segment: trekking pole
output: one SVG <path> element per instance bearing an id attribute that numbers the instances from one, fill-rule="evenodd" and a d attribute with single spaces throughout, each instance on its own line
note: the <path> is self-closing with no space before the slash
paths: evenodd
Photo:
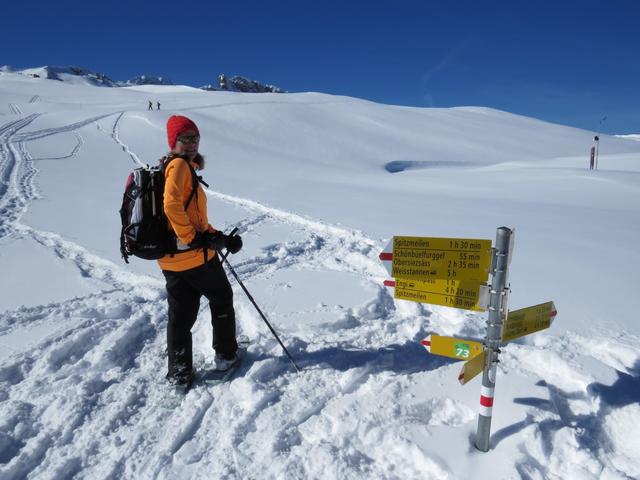
<path id="1" fill-rule="evenodd" d="M 230 252 L 228 250 L 222 257 L 222 263 L 225 263 L 236 280 L 260 315 L 263 320 L 286 354 L 298 373 L 301 372 L 299 368 L 273 328 L 247 289 L 239 278 L 237 274 L 227 259 Z M 229 235 L 232 235 L 236 233 L 238 229 L 235 227 Z"/>

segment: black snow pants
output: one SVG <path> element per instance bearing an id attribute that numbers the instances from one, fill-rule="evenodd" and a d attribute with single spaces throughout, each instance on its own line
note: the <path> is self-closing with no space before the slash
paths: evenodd
<path id="1" fill-rule="evenodd" d="M 218 256 L 216 256 L 206 264 L 189 270 L 177 272 L 163 270 L 168 294 L 168 324 L 167 328 L 168 370 L 167 377 L 178 379 L 190 374 L 193 369 L 191 329 L 195 323 L 199 309 L 201 296 L 204 295 L 209 301 L 213 334 L 213 347 L 217 354 L 232 356 L 237 350 L 235 313 L 233 306 L 233 292 Z"/>

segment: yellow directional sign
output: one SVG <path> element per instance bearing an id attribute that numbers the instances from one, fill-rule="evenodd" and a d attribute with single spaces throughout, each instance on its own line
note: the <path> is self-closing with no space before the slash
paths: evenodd
<path id="1" fill-rule="evenodd" d="M 448 238 L 416 237 L 394 236 L 393 240 L 392 263 L 392 277 L 399 278 L 420 280 L 433 279 L 475 280 L 482 281 L 487 281 L 491 262 L 491 240 Z"/>
<path id="2" fill-rule="evenodd" d="M 467 383 L 476 376 L 483 371 L 485 366 L 486 360 L 486 354 L 484 350 L 483 352 L 477 355 L 470 360 L 464 363 L 460 373 L 458 379 L 462 385 Z"/>
<path id="3" fill-rule="evenodd" d="M 504 324 L 501 340 L 506 341 L 512 340 L 550 327 L 553 320 L 557 313 L 554 303 L 552 301 L 530 307 L 508 312 L 506 320 Z"/>
<path id="4" fill-rule="evenodd" d="M 459 338 L 431 334 L 420 342 L 431 354 L 439 355 L 461 360 L 468 360 L 483 352 L 483 345 L 481 342 Z"/>
<path id="5" fill-rule="evenodd" d="M 480 311 L 486 311 L 487 299 L 480 298 L 483 284 L 478 280 L 450 280 L 436 279 L 418 280 L 398 278 L 395 282 L 394 298 L 469 310 Z"/>

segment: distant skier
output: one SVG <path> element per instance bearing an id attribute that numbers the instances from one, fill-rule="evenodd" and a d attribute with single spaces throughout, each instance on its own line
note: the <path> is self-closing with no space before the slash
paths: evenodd
<path id="1" fill-rule="evenodd" d="M 188 389 L 193 379 L 192 342 L 191 330 L 196 320 L 202 294 L 208 299 L 212 315 L 213 341 L 217 369 L 230 368 L 237 360 L 236 325 L 232 290 L 217 252 L 225 248 L 231 253 L 237 253 L 242 247 L 242 238 L 238 235 L 227 236 L 213 228 L 207 221 L 207 197 L 195 175 L 195 171 L 204 168 L 204 158 L 198 151 L 200 137 L 198 128 L 193 121 L 183 116 L 171 116 L 167 123 L 168 142 L 171 150 L 165 162 L 164 208 L 171 227 L 176 234 L 179 253 L 166 255 L 158 261 L 166 280 L 166 287 L 168 295 L 168 324 L 167 328 L 168 368 L 167 378 L 171 384 Z M 195 195 L 189 199 L 195 187 Z"/>
<path id="2" fill-rule="evenodd" d="M 153 110 L 153 105 L 152 101 L 149 101 L 148 110 Z"/>
<path id="3" fill-rule="evenodd" d="M 160 102 L 156 102 L 157 106 L 157 110 L 160 110 Z"/>

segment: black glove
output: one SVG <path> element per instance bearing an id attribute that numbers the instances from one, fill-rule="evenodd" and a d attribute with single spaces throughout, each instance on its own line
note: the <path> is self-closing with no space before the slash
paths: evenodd
<path id="1" fill-rule="evenodd" d="M 204 231 L 206 232 L 198 232 L 194 238 L 194 240 L 188 245 L 192 248 L 208 248 L 216 250 L 220 250 L 225 247 L 225 236 L 222 232 L 218 231 L 214 232 Z"/>
<path id="2" fill-rule="evenodd" d="M 236 235 L 225 236 L 225 245 L 228 251 L 232 254 L 234 254 L 240 251 L 243 245 L 241 236 L 236 234 Z"/>
<path id="3" fill-rule="evenodd" d="M 189 244 L 190 249 L 198 248 L 202 248 L 204 244 L 205 239 L 203 233 L 204 232 L 196 232 L 196 233 L 193 239 Z"/>

